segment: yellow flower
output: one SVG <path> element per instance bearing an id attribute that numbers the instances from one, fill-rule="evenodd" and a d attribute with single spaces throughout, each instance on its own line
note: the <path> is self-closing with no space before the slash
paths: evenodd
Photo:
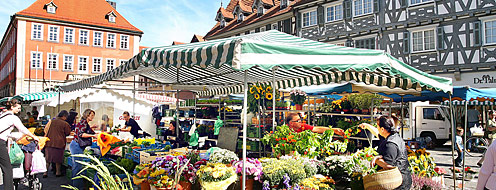
<path id="1" fill-rule="evenodd" d="M 266 93 L 266 99 L 271 100 L 272 100 L 273 96 L 272 93 L 268 93 L 270 92 Z"/>
<path id="2" fill-rule="evenodd" d="M 256 91 L 254 91 L 254 88 L 253 85 L 250 89 L 250 93 L 252 94 Z"/>
<path id="3" fill-rule="evenodd" d="M 414 172 L 416 173 L 420 171 L 420 168 L 416 166 L 414 166 L 413 169 Z"/>
<path id="4" fill-rule="evenodd" d="M 424 155 L 422 155 L 421 154 L 420 159 L 422 162 L 426 160 L 424 159 L 426 159 Z"/>
<path id="5" fill-rule="evenodd" d="M 416 158 L 415 159 L 415 163 L 418 164 L 420 163 L 420 160 Z"/>
<path id="6" fill-rule="evenodd" d="M 425 177 L 426 175 L 426 171 L 424 170 L 420 172 L 419 176 Z"/>
<path id="7" fill-rule="evenodd" d="M 267 86 L 266 90 L 267 92 L 271 92 L 272 91 L 272 87 L 271 86 Z"/>
<path id="8" fill-rule="evenodd" d="M 427 162 L 423 162 L 424 168 L 427 168 L 428 167 L 428 163 Z"/>
<path id="9" fill-rule="evenodd" d="M 258 94 L 259 93 L 261 93 L 262 89 L 262 87 L 257 87 Z"/>
<path id="10" fill-rule="evenodd" d="M 216 171 L 212 173 L 212 175 L 214 178 L 218 178 L 222 176 L 222 172 L 220 171 Z"/>
<path id="11" fill-rule="evenodd" d="M 260 95 L 259 94 L 255 94 L 254 97 L 256 100 L 260 99 Z"/>

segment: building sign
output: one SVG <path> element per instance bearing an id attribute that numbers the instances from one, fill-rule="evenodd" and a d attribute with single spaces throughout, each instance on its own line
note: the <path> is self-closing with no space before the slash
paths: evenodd
<path id="1" fill-rule="evenodd" d="M 67 74 L 66 79 L 66 81 L 76 81 L 85 79 L 91 77 L 91 75 L 83 74 Z"/>
<path id="2" fill-rule="evenodd" d="M 131 116 L 131 118 L 137 121 L 141 120 L 140 119 L 140 116 Z M 119 120 L 124 120 L 123 116 L 121 116 L 123 115 L 119 116 Z"/>
<path id="3" fill-rule="evenodd" d="M 480 76 L 482 77 L 474 77 L 473 79 L 473 83 L 476 84 L 487 84 L 491 83 L 496 84 L 496 74 L 492 76 L 488 74 L 484 75 Z"/>

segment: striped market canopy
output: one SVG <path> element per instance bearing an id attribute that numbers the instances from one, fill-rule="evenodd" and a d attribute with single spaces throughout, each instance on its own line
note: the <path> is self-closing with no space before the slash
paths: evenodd
<path id="1" fill-rule="evenodd" d="M 244 71 L 247 71 L 247 83 L 263 83 L 270 84 L 273 80 L 272 75 L 273 69 L 275 74 L 276 88 L 294 88 L 292 87 L 337 83 L 344 81 L 354 81 L 379 86 L 394 88 L 452 92 L 451 79 L 427 74 L 399 61 L 383 51 L 352 48 L 323 43 L 297 37 L 272 30 L 264 32 L 210 41 L 179 45 L 150 48 L 145 49 L 125 63 L 105 73 L 73 83 L 61 86 L 63 91 L 72 91 L 90 87 L 108 81 L 139 75 L 150 78 L 164 84 L 202 86 L 207 88 L 203 91 L 197 91 L 201 95 L 231 94 L 243 92 Z"/>
<path id="2" fill-rule="evenodd" d="M 9 99 L 13 97 L 11 97 L 5 97 L 0 99 L 0 105 L 1 103 L 11 100 Z"/>
<path id="3" fill-rule="evenodd" d="M 496 103 L 492 101 L 483 101 L 471 100 L 473 101 L 468 101 L 467 104 L 470 105 L 496 105 Z M 455 105 L 459 106 L 461 105 L 465 105 L 465 101 L 453 100 L 455 101 L 452 101 L 454 106 Z M 445 100 L 447 101 L 443 101 L 442 104 L 445 105 L 449 106 L 449 100 Z"/>
<path id="4" fill-rule="evenodd" d="M 22 101 L 32 101 L 41 100 L 53 97 L 59 94 L 57 93 L 59 92 L 38 92 L 36 93 L 30 93 L 17 95 L 12 98 L 14 98 L 18 99 Z"/>

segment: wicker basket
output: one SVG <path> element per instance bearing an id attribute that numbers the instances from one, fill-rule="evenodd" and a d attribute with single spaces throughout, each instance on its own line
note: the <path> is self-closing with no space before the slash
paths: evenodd
<path id="1" fill-rule="evenodd" d="M 402 176 L 398 168 L 397 167 L 393 168 L 394 169 L 380 171 L 374 174 L 368 175 L 363 178 L 364 188 L 366 190 L 392 190 L 398 187 L 402 184 Z"/>

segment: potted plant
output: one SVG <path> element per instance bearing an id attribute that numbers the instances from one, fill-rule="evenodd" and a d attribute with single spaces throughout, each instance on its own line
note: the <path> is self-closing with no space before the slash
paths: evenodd
<path id="1" fill-rule="evenodd" d="M 305 92 L 298 89 L 294 89 L 290 91 L 290 97 L 291 101 L 295 104 L 295 109 L 298 110 L 302 110 L 302 106 L 305 101 L 306 97 L 306 93 Z"/>
<path id="2" fill-rule="evenodd" d="M 465 170 L 465 179 L 470 180 L 474 178 L 474 176 L 477 172 L 472 169 L 472 168 L 467 166 L 464 170 Z"/>
<path id="3" fill-rule="evenodd" d="M 209 190 L 227 189 L 231 184 L 237 180 L 237 176 L 232 166 L 220 163 L 207 163 L 207 165 L 202 165 L 197 172 L 198 179 L 202 187 L 202 189 Z"/>
<path id="4" fill-rule="evenodd" d="M 300 189 L 303 190 L 334 190 L 334 187 L 335 181 L 331 178 L 327 176 L 323 177 L 319 177 L 321 178 L 313 177 L 307 178 L 303 180 L 300 184 Z"/>
<path id="5" fill-rule="evenodd" d="M 350 101 L 353 113 L 357 114 L 361 113 L 361 108 L 360 110 L 359 104 L 360 94 L 353 94 L 349 96 L 348 99 Z"/>
<path id="6" fill-rule="evenodd" d="M 247 179 L 246 180 L 246 190 L 250 190 L 253 189 L 253 185 L 254 181 L 261 181 L 262 173 L 262 166 L 261 162 L 257 159 L 253 158 L 247 158 L 246 163 L 246 167 L 245 167 Z M 239 175 L 240 181 L 242 181 L 243 166 L 243 162 L 241 159 L 240 161 L 236 161 L 233 163 L 233 167 L 234 167 L 237 174 Z"/>
<path id="7" fill-rule="evenodd" d="M 342 100 L 341 105 L 343 112 L 348 113 L 350 113 L 352 111 L 352 107 L 351 102 L 346 98 L 348 97 L 343 97 Z"/>
<path id="8" fill-rule="evenodd" d="M 229 150 L 225 149 L 216 149 L 218 150 L 214 150 L 210 156 L 209 160 L 207 161 L 210 163 L 217 163 L 230 164 L 234 161 L 238 161 L 239 159 L 237 155 L 233 152 Z"/>

